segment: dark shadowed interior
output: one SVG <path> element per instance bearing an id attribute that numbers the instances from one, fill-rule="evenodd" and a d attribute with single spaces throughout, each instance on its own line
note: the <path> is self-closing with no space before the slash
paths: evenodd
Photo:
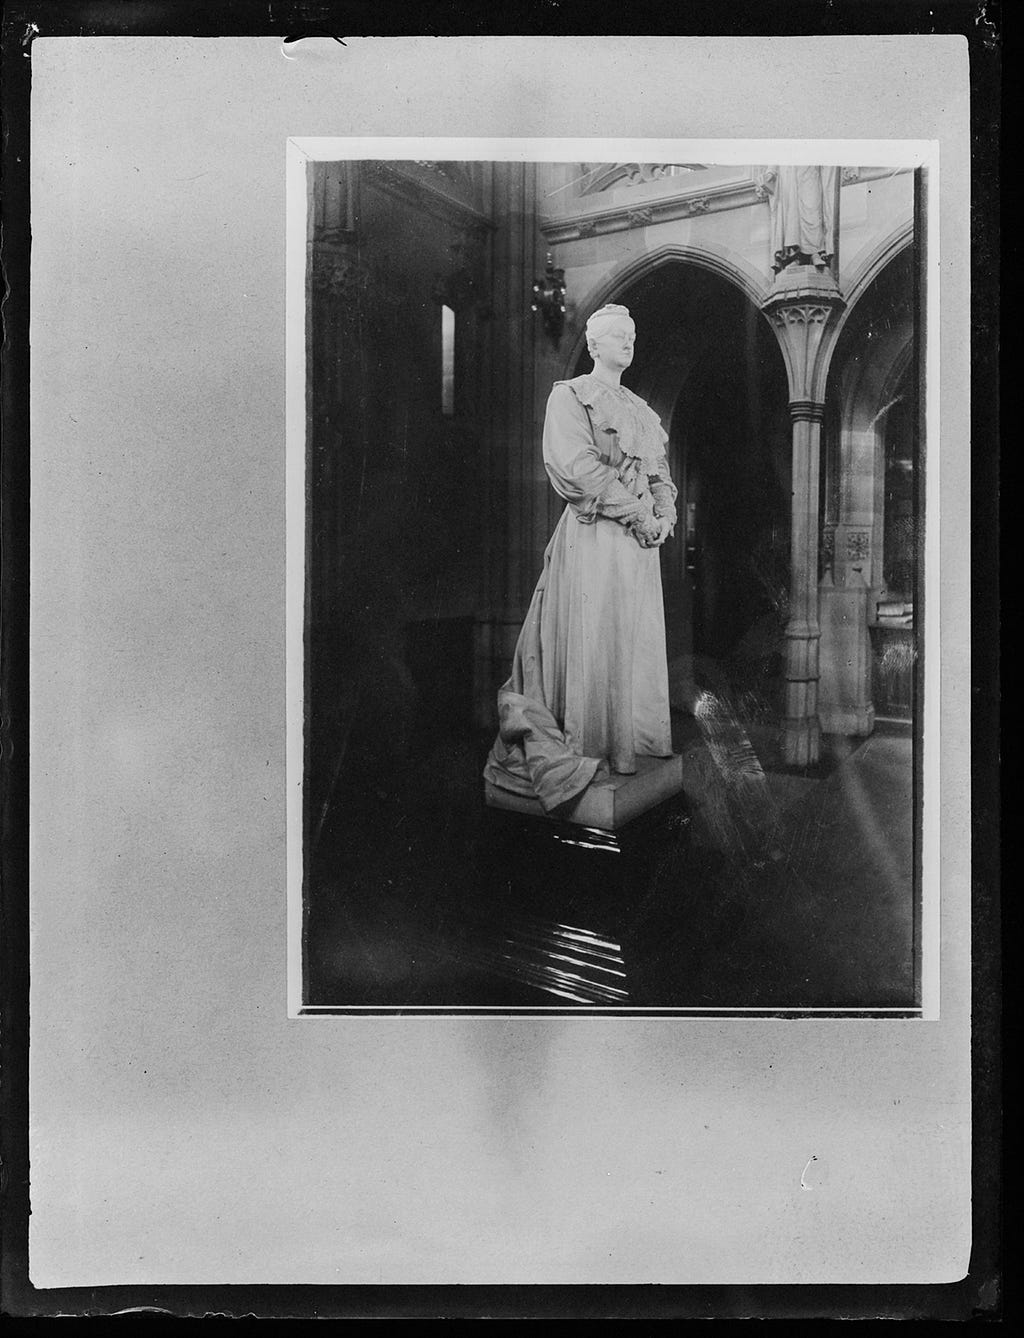
<path id="1" fill-rule="evenodd" d="M 781 346 L 737 260 L 735 277 L 679 247 L 613 283 L 632 231 L 552 242 L 545 201 L 570 164 L 310 164 L 304 826 L 304 1003 L 321 1008 L 914 1008 L 920 1003 L 915 705 L 921 613 L 920 245 L 912 231 L 865 272 L 835 344 L 825 389 L 815 530 L 822 615 L 822 747 L 813 763 L 787 765 L 782 746 L 793 505 L 790 388 Z M 539 451 L 544 405 L 551 382 L 590 370 L 580 331 L 596 300 L 627 304 L 637 324 L 636 359 L 623 380 L 655 408 L 667 430 L 680 519 L 662 558 L 674 749 L 684 757 L 685 793 L 611 847 L 598 834 L 486 809 L 480 773 L 497 725 L 495 703 L 561 502 L 548 485 Z M 556 337 L 531 307 L 531 288 L 553 244 L 568 281 L 566 327 Z M 847 702 L 851 608 L 856 610 L 865 667 Z M 683 174 L 654 181 L 660 201 Z M 605 194 L 625 193 L 620 174 Z"/>

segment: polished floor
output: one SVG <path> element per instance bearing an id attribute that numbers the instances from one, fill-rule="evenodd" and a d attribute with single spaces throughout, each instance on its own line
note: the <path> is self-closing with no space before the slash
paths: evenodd
<path id="1" fill-rule="evenodd" d="M 600 839 L 561 840 L 541 819 L 507 819 L 483 807 L 480 770 L 490 738 L 423 733 L 386 759 L 356 736 L 323 813 L 307 867 L 305 963 L 306 1004 L 319 1007 L 708 1009 L 913 1008 L 917 999 L 912 738 L 908 728 L 882 725 L 865 741 L 825 738 L 822 762 L 810 772 L 792 773 L 781 768 L 774 722 L 755 697 L 698 689 L 674 715 L 674 744 L 685 760 L 686 794 L 616 849 L 603 848 Z"/>

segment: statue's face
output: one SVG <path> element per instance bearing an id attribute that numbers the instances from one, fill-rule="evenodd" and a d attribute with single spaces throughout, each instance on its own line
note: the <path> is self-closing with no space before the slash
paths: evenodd
<path id="1" fill-rule="evenodd" d="M 633 351 L 635 340 L 635 325 L 631 319 L 624 317 L 601 335 L 589 341 L 591 356 L 610 370 L 620 371 L 629 366 L 633 359 Z"/>

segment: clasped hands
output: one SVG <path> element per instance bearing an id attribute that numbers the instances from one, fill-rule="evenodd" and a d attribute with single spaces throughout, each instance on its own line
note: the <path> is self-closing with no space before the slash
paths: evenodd
<path id="1" fill-rule="evenodd" d="M 644 548 L 651 548 L 661 546 L 669 536 L 673 523 L 671 517 L 649 514 L 640 518 L 630 527 L 633 535 L 640 546 Z"/>

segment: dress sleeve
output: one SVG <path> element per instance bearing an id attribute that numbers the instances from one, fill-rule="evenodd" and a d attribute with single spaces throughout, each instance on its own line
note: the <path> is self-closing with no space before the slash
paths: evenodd
<path id="1" fill-rule="evenodd" d="M 619 480 L 615 469 L 603 462 L 595 444 L 589 416 L 569 385 L 562 384 L 554 386 L 548 401 L 543 437 L 543 454 L 545 466 L 555 491 L 572 505 L 581 521 L 591 521 L 603 516 L 628 524 L 645 515 L 645 506 Z"/>
<path id="2" fill-rule="evenodd" d="M 663 456 L 655 472 L 648 475 L 648 484 L 653 500 L 655 516 L 671 519 L 673 528 L 677 520 L 676 501 L 678 491 L 671 479 L 668 468 L 667 458 Z"/>

